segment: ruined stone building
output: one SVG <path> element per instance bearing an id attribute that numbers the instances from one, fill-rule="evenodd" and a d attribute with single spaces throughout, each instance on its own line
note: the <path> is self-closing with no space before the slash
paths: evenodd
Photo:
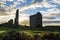
<path id="1" fill-rule="evenodd" d="M 38 14 L 32 15 L 30 17 L 30 27 L 33 28 L 41 28 L 42 26 L 42 16 L 40 12 L 36 13 Z"/>

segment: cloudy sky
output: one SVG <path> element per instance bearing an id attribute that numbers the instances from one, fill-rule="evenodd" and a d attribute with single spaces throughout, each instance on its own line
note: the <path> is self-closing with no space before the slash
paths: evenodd
<path id="1" fill-rule="evenodd" d="M 43 24 L 46 25 L 59 25 L 60 23 L 60 0 L 0 0 L 0 23 L 2 23 L 6 22 L 11 19 L 14 19 L 15 17 L 16 8 L 17 9 L 19 9 L 19 23 L 24 25 L 28 25 L 29 23 L 29 16 L 32 15 L 37 14 L 35 13 L 40 12 L 43 16 Z"/>

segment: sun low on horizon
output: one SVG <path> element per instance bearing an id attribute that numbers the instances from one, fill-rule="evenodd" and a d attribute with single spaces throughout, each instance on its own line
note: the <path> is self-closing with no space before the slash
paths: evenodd
<path id="1" fill-rule="evenodd" d="M 13 19 L 14 20 L 17 8 L 18 10 L 19 8 L 19 24 L 24 25 L 28 25 L 29 27 L 29 19 L 30 15 L 33 15 L 37 13 L 38 12 L 40 12 L 42 15 L 43 20 L 43 24 L 44 26 L 49 25 L 58 25 L 59 27 L 60 21 L 60 0 L 0 0 L 0 24 L 3 23 L 7 22 L 11 19 Z"/>

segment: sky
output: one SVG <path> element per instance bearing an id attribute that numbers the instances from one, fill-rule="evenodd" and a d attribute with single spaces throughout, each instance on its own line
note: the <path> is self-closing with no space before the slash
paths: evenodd
<path id="1" fill-rule="evenodd" d="M 0 0 L 0 23 L 3 23 L 9 21 L 11 19 L 13 19 L 14 21 L 16 10 L 19 9 L 19 24 L 28 25 L 29 25 L 29 16 L 32 15 L 37 14 L 35 13 L 40 12 L 43 16 L 43 23 L 44 27 L 46 25 L 59 25 L 60 23 L 60 0 Z"/>

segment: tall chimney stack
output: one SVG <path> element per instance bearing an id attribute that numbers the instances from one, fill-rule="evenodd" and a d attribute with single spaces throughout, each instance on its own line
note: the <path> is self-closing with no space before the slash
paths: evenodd
<path id="1" fill-rule="evenodd" d="M 14 22 L 15 26 L 18 26 L 19 14 L 19 9 L 16 10 L 15 22 L 15 24 Z"/>

